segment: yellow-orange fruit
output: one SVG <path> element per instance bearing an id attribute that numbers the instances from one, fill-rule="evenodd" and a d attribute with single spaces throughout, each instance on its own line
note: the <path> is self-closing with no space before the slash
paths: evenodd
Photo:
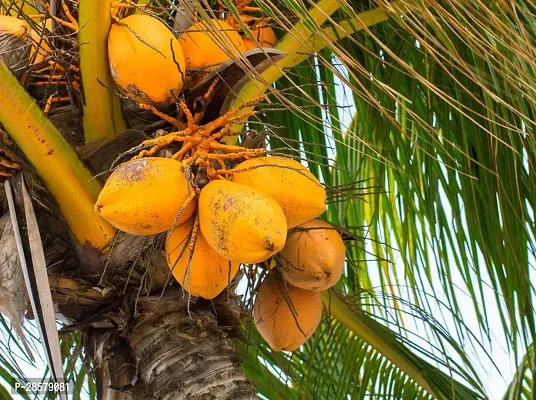
<path id="1" fill-rule="evenodd" d="M 223 180 L 216 180 L 211 182 L 202 189 L 199 199 L 199 220 L 201 230 L 206 240 L 215 250 L 219 254 L 227 259 L 243 263 L 257 263 L 265 260 L 275 253 L 281 250 L 285 242 L 287 231 L 287 227 L 284 213 L 275 200 L 255 189 L 239 184 Z"/>
<path id="2" fill-rule="evenodd" d="M 194 296 L 198 296 L 208 299 L 213 299 L 225 289 L 236 274 L 239 268 L 239 263 L 230 261 L 217 254 L 213 248 L 208 244 L 200 230 L 197 230 L 194 249 L 188 271 L 187 270 L 189 254 L 189 244 L 194 220 L 194 216 L 186 222 L 175 228 L 171 234 L 166 244 L 166 251 L 169 268 L 171 269 L 174 277 L 185 290 Z"/>
<path id="3" fill-rule="evenodd" d="M 260 25 L 259 27 L 255 27 L 250 29 L 252 37 L 256 40 L 256 42 L 248 36 L 244 36 L 243 39 L 246 50 L 250 50 L 258 47 L 257 42 L 261 47 L 272 48 L 276 45 L 276 37 L 274 32 L 270 26 L 264 25 Z"/>
<path id="4" fill-rule="evenodd" d="M 23 40 L 29 44 L 29 60 L 35 64 L 43 61 L 50 49 L 46 42 L 42 40 L 39 34 L 34 30 L 29 28 L 26 22 L 17 18 L 9 16 L 0 15 L 0 42 L 6 35 L 15 37 Z M 45 22 L 45 26 L 48 31 L 52 31 L 52 19 L 48 18 Z M 20 46 L 15 50 L 21 55 L 26 52 L 24 44 L 22 48 Z M 4 45 L 1 48 L 3 55 L 7 51 Z M 36 50 L 40 50 L 38 54 L 34 56 Z M 36 48 L 39 43 L 39 49 Z"/>
<path id="5" fill-rule="evenodd" d="M 323 221 L 315 219 L 300 225 L 295 230 L 288 233 L 286 244 L 278 256 L 282 274 L 284 279 L 291 284 L 300 288 L 313 291 L 323 291 L 335 285 L 343 273 L 345 258 L 345 245 L 339 233 L 329 224 Z"/>
<path id="6" fill-rule="evenodd" d="M 174 102 L 183 85 L 183 75 L 185 71 L 185 62 L 182 48 L 170 30 L 159 20 L 145 14 L 134 14 L 112 25 L 108 38 L 108 54 L 111 73 L 118 86 L 122 88 L 127 96 L 138 102 L 156 104 L 165 104 Z"/>
<path id="7" fill-rule="evenodd" d="M 210 25 L 206 22 L 198 22 L 193 25 L 179 38 L 179 42 L 182 47 L 185 58 L 187 70 L 198 69 L 203 69 L 212 70 L 222 63 L 230 59 L 225 50 L 236 56 L 244 52 L 245 48 L 242 38 L 236 30 L 225 22 L 213 18 Z M 214 32 L 213 24 L 219 29 Z"/>
<path id="8" fill-rule="evenodd" d="M 254 321 L 259 332 L 273 350 L 280 351 L 280 350 L 291 351 L 296 350 L 310 338 L 320 323 L 322 314 L 322 302 L 320 293 L 304 290 L 285 283 L 276 273 L 270 273 L 261 284 L 254 305 Z M 294 315 L 291 310 L 295 311 Z"/>
<path id="9" fill-rule="evenodd" d="M 28 66 L 29 62 L 29 29 L 25 21 L 10 16 L 0 15 L 0 57 L 17 77 L 21 76 Z"/>
<path id="10" fill-rule="evenodd" d="M 151 235 L 167 231 L 171 229 L 181 208 L 188 198 L 189 194 L 194 192 L 193 188 L 187 181 L 181 169 L 181 163 L 173 159 L 156 157 L 149 157 L 130 161 L 122 164 L 110 175 L 96 202 L 95 210 L 116 228 L 133 235 Z M 189 218 L 195 210 L 195 201 L 191 200 L 177 220 L 175 225 L 179 225 Z"/>
<path id="11" fill-rule="evenodd" d="M 42 40 L 40 35 L 36 31 L 32 29 L 30 32 L 30 36 L 32 40 L 30 51 L 29 60 L 34 64 L 34 68 L 38 68 L 43 61 L 44 61 L 48 54 L 51 50 L 47 43 L 43 40 Z M 46 30 L 52 31 L 52 19 L 50 18 L 45 21 Z"/>
<path id="12" fill-rule="evenodd" d="M 27 34 L 29 30 L 28 26 L 25 21 L 11 16 L 4 15 L 0 15 L 0 34 L 5 34 L 10 36 L 21 37 Z"/>
<path id="13" fill-rule="evenodd" d="M 326 193 L 319 181 L 300 163 L 292 159 L 277 157 L 262 157 L 244 161 L 234 168 L 239 172 L 234 172 L 234 182 L 246 185 L 267 194 L 278 202 L 284 211 L 289 229 L 314 218 L 325 212 Z"/>

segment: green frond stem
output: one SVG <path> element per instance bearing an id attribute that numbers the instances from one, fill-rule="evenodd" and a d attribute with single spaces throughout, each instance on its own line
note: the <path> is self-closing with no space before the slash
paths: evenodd
<path id="1" fill-rule="evenodd" d="M 415 382 L 435 397 L 437 398 L 427 381 L 427 378 L 413 364 L 390 343 L 386 341 L 379 335 L 377 331 L 373 330 L 369 320 L 371 318 L 362 318 L 362 316 L 355 312 L 332 290 L 322 292 L 322 298 L 330 316 L 340 321 L 355 334 L 370 345 L 402 370 Z"/>
<path id="2" fill-rule="evenodd" d="M 111 0 L 94 1 L 90 0 L 81 0 L 79 6 L 79 27 L 78 38 L 80 45 L 80 66 L 83 86 L 83 124 L 86 143 L 97 139 L 106 140 L 114 137 L 127 128 L 121 113 L 120 99 L 112 92 L 116 87 L 109 68 L 107 43 L 108 35 L 111 25 Z"/>
<path id="3" fill-rule="evenodd" d="M 413 10 L 402 1 L 396 1 L 388 5 L 392 9 L 388 12 L 382 7 L 360 13 L 355 17 L 341 21 L 336 25 L 331 25 L 325 28 L 316 35 L 309 32 L 309 36 L 303 47 L 298 47 L 290 51 L 282 47 L 277 46 L 278 49 L 289 53 L 289 56 L 281 60 L 273 69 L 277 68 L 280 75 L 277 79 L 284 74 L 283 69 L 294 67 L 302 62 L 312 54 L 318 52 L 332 44 L 349 36 L 357 32 L 390 19 L 391 13 L 404 14 L 411 12 Z M 284 45 L 284 40 L 279 44 Z M 285 39 L 290 36 L 286 35 Z"/>
<path id="4" fill-rule="evenodd" d="M 283 38 L 277 45 L 277 49 L 278 49 L 289 54 L 295 54 L 301 49 L 306 48 L 309 46 L 307 42 L 311 35 L 313 29 L 323 24 L 342 4 L 336 0 L 321 0 L 310 9 L 307 15 L 308 19 L 298 22 Z"/>
<path id="5" fill-rule="evenodd" d="M 75 152 L 65 140 L 61 134 L 47 118 L 19 83 L 4 63 L 0 59 L 0 122 L 37 171 L 43 181 L 58 203 L 64 216 L 79 244 L 83 246 L 90 246 L 97 249 L 103 248 L 115 236 L 115 229 L 94 212 L 93 208 L 101 188 L 100 184 L 92 178 L 92 174 L 82 163 Z"/>
<path id="6" fill-rule="evenodd" d="M 390 18 L 390 13 L 381 7 L 360 13 L 355 17 L 342 22 L 335 26 L 327 27 L 317 34 L 313 33 L 306 24 L 300 22 L 280 41 L 276 48 L 290 54 L 262 73 L 257 79 L 253 79 L 243 86 L 232 104 L 231 108 L 237 107 L 263 95 L 271 86 L 275 82 L 285 74 L 284 70 L 298 65 L 312 54 L 319 51 L 335 42 L 376 24 L 386 21 Z M 309 13 L 317 23 L 323 23 L 328 17 L 327 13 L 337 11 L 335 7 L 330 0 L 321 0 Z M 412 11 L 403 1 L 396 1 L 389 4 L 392 11 L 402 14 Z M 237 124 L 231 129 L 238 131 L 242 129 L 241 125 Z M 249 111 L 253 108 L 244 108 L 242 112 Z"/>

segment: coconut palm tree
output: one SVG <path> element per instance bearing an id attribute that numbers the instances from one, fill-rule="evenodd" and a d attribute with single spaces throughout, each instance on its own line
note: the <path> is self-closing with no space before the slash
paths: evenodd
<path id="1" fill-rule="evenodd" d="M 137 237 L 120 233 L 93 212 L 94 203 L 116 157 L 159 129 L 171 129 L 167 121 L 119 96 L 107 64 L 106 40 L 111 21 L 111 1 L 0 1 L 0 11 L 26 19 L 39 33 L 61 78 L 26 79 L 15 76 L 4 61 L 0 61 L 0 122 L 9 135 L 1 149 L 4 174 L 13 174 L 21 165 L 38 216 L 53 300 L 63 321 L 60 337 L 66 379 L 72 380 L 76 396 L 87 393 L 93 398 L 222 398 L 285 398 L 476 399 L 503 395 L 486 391 L 482 367 L 501 368 L 492 357 L 497 336 L 507 344 L 510 359 L 520 366 L 504 397 L 511 399 L 533 398 L 535 316 L 531 278 L 534 261 L 534 145 L 536 69 L 536 5 L 532 0 L 483 2 L 479 0 L 334 1 L 305 2 L 257 0 L 253 3 L 270 22 L 279 38 L 275 48 L 287 55 L 256 65 L 237 56 L 231 57 L 247 79 L 241 81 L 222 75 L 229 87 L 215 115 L 240 105 L 245 113 L 253 100 L 266 93 L 265 102 L 253 104 L 259 112 L 239 128 L 267 135 L 269 153 L 300 158 L 327 188 L 327 211 L 322 217 L 339 228 L 347 247 L 344 276 L 334 288 L 322 293 L 324 313 L 320 327 L 310 340 L 293 353 L 271 351 L 249 318 L 257 286 L 267 272 L 262 266 L 242 266 L 242 274 L 215 300 L 192 299 L 169 280 L 169 271 L 161 251 L 165 237 Z M 20 359 L 28 352 L 20 337 L 26 305 L 16 280 L 10 278 L 16 256 L 8 225 L 2 238 L 2 309 L 11 317 L 11 325 L 2 319 L 4 335 L 12 340 L 2 342 L 0 375 L 8 385 L 25 378 Z M 218 3 L 155 1 L 136 3 L 171 26 L 183 26 L 177 12 L 207 21 L 217 15 Z M 56 92 L 69 100 L 45 115 L 40 106 Z M 244 4 L 222 0 L 223 15 L 237 17 Z M 56 14 L 55 27 L 28 16 L 36 12 Z M 30 330 L 23 336 L 30 349 L 37 343 Z M 123 6 L 120 16 L 136 9 Z M 161 111 L 176 116 L 174 109 Z"/>

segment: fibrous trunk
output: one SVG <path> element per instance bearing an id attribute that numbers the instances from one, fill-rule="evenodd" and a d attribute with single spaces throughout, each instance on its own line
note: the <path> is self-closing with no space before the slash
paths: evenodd
<path id="1" fill-rule="evenodd" d="M 214 302 L 199 301 L 187 309 L 187 296 L 183 296 L 181 289 L 163 297 L 153 296 L 125 302 L 124 308 L 111 320 L 119 327 L 112 329 L 92 329 L 88 334 L 87 348 L 98 368 L 110 377 L 110 386 L 125 393 L 127 399 L 159 399 L 163 400 L 188 399 L 256 399 L 256 389 L 254 384 L 245 378 L 231 340 L 233 329 L 228 327 L 239 322 L 238 303 L 226 293 Z M 100 387 L 106 386 L 106 382 L 98 382 Z"/>

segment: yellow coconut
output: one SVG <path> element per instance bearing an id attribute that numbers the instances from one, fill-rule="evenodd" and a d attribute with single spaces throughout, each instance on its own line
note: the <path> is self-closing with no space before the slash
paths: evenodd
<path id="1" fill-rule="evenodd" d="M 276 41 L 277 41 L 276 36 L 272 28 L 265 22 L 261 22 L 260 24 L 253 24 L 250 29 L 250 34 L 245 32 L 243 39 L 246 50 L 254 49 L 260 47 L 271 48 L 275 47 Z M 246 17 L 241 19 L 246 23 L 255 20 L 250 17 Z"/>
<path id="2" fill-rule="evenodd" d="M 288 233 L 286 244 L 278 256 L 280 268 L 284 279 L 294 286 L 311 291 L 323 291 L 335 285 L 343 273 L 345 260 L 345 245 L 339 233 L 329 224 L 323 221 L 315 219 L 300 225 L 294 230 Z"/>
<path id="3" fill-rule="evenodd" d="M 212 19 L 210 24 L 204 21 L 198 22 L 193 25 L 179 38 L 179 42 L 182 47 L 185 58 L 187 70 L 197 70 L 202 69 L 213 70 L 222 63 L 230 59 L 226 51 L 235 56 L 244 52 L 245 48 L 243 41 L 237 30 L 225 22 L 220 20 Z"/>
<path id="4" fill-rule="evenodd" d="M 217 254 L 213 248 L 208 244 L 200 230 L 198 230 L 195 239 L 195 245 L 188 270 L 189 246 L 193 224 L 195 216 L 186 222 L 174 229 L 169 238 L 166 244 L 166 251 L 168 264 L 175 278 L 187 292 L 194 296 L 198 296 L 208 299 L 213 299 L 224 290 L 235 276 L 239 268 L 239 263 L 230 261 Z"/>
<path id="5" fill-rule="evenodd" d="M 25 21 L 9 16 L 0 15 L 0 57 L 16 76 L 20 77 L 27 68 L 29 64 L 29 28 Z"/>
<path id="6" fill-rule="evenodd" d="M 235 167 L 234 182 L 246 185 L 267 194 L 278 202 L 284 211 L 289 229 L 314 218 L 325 212 L 326 193 L 319 181 L 300 163 L 291 159 L 279 157 L 260 157 L 244 161 Z"/>
<path id="7" fill-rule="evenodd" d="M 284 213 L 275 200 L 255 189 L 239 184 L 223 180 L 216 180 L 211 182 L 202 189 L 199 199 L 199 218 L 201 231 L 207 241 L 215 250 L 219 254 L 227 259 L 243 263 L 257 263 L 265 260 L 282 248 L 285 242 L 287 231 L 287 227 Z"/>
<path id="8" fill-rule="evenodd" d="M 156 104 L 166 104 L 174 102 L 181 91 L 185 69 L 185 62 L 181 46 L 168 28 L 157 19 L 145 14 L 134 14 L 112 25 L 108 39 L 108 56 L 112 75 L 115 81 L 124 91 L 128 97 L 138 102 Z"/>
<path id="9" fill-rule="evenodd" d="M 19 38 L 25 36 L 29 32 L 29 28 L 26 22 L 20 19 L 10 16 L 4 15 L 0 15 L 0 34 L 5 35 L 14 36 Z"/>
<path id="10" fill-rule="evenodd" d="M 294 351 L 306 342 L 312 335 L 320 323 L 322 314 L 322 301 L 320 293 L 304 290 L 285 283 L 276 272 L 271 272 L 261 284 L 254 305 L 254 321 L 259 332 L 273 350 Z"/>
<path id="11" fill-rule="evenodd" d="M 32 40 L 29 59 L 32 64 L 34 64 L 34 68 L 39 67 L 41 63 L 45 60 L 51 50 L 46 41 L 42 39 L 39 33 L 32 29 L 30 32 L 30 36 Z M 50 18 L 45 21 L 45 26 L 48 31 L 52 31 L 52 19 Z"/>
<path id="12" fill-rule="evenodd" d="M 194 189 L 187 181 L 181 168 L 181 163 L 172 159 L 155 157 L 133 160 L 122 164 L 111 174 L 99 196 L 94 209 L 115 227 L 125 232 L 135 235 L 150 235 L 168 231 L 174 226 L 174 222 L 179 225 L 188 219 L 195 210 L 195 201 L 190 201 L 176 221 L 175 221 L 183 205 L 187 200 L 190 193 L 194 193 Z"/>

